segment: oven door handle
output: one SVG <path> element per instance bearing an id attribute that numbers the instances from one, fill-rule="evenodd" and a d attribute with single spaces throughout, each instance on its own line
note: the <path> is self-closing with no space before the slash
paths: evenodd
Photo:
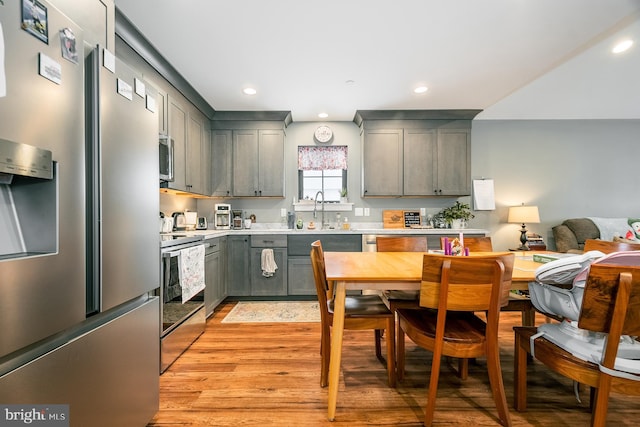
<path id="1" fill-rule="evenodd" d="M 162 256 L 163 258 L 167 258 L 174 257 L 179 255 L 181 250 L 190 247 L 201 246 L 199 245 L 185 244 L 185 245 L 178 247 L 174 248 L 174 250 L 167 252 L 162 252 Z M 210 247 L 210 243 L 202 243 L 204 244 L 200 244 L 206 248 Z"/>

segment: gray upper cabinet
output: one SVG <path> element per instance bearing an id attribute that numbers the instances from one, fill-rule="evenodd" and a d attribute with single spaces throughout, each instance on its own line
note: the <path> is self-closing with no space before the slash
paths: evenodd
<path id="1" fill-rule="evenodd" d="M 184 107 L 172 96 L 168 96 L 168 132 L 174 141 L 174 181 L 168 183 L 168 188 L 184 191 L 187 191 L 186 182 L 186 152 L 187 130 L 187 113 Z"/>
<path id="2" fill-rule="evenodd" d="M 363 165 L 363 196 L 401 196 L 403 192 L 403 129 L 375 129 L 373 130 L 364 130 L 362 155 Z"/>
<path id="3" fill-rule="evenodd" d="M 471 119 L 480 111 L 440 111 L 417 110 L 413 111 L 359 111 L 354 120 L 362 129 L 362 197 L 398 197 L 457 196 L 469 195 L 471 187 L 470 164 L 471 136 Z"/>
<path id="4" fill-rule="evenodd" d="M 437 171 L 437 131 L 434 129 L 404 129 L 403 162 L 403 195 L 408 196 L 422 196 L 435 190 L 437 187 L 436 183 L 437 175 L 434 171 L 434 164 Z"/>
<path id="5" fill-rule="evenodd" d="M 233 135 L 233 197 L 284 197 L 284 132 L 280 130 L 234 130 Z"/>
<path id="6" fill-rule="evenodd" d="M 209 195 L 210 191 L 210 163 L 208 160 L 210 157 L 210 132 L 207 120 L 203 115 L 196 111 L 190 111 L 188 118 L 187 159 L 186 168 L 186 188 L 188 192 L 205 195 Z"/>
<path id="7" fill-rule="evenodd" d="M 258 195 L 272 197 L 285 197 L 284 187 L 284 131 L 280 130 L 258 130 Z"/>
<path id="8" fill-rule="evenodd" d="M 434 190 L 438 192 L 438 195 L 452 195 L 459 196 L 471 194 L 471 175 L 470 168 L 471 158 L 470 153 L 471 149 L 470 134 L 470 129 L 438 129 L 437 158 L 436 156 L 437 170 L 437 180 L 434 186 Z"/>
<path id="9" fill-rule="evenodd" d="M 156 102 L 158 114 L 158 124 L 159 134 L 165 135 L 169 134 L 168 126 L 168 122 L 167 105 L 168 104 L 167 97 L 167 93 L 159 88 L 157 94 Z"/>
<path id="10" fill-rule="evenodd" d="M 232 195 L 232 151 L 233 147 L 232 140 L 232 130 L 212 130 L 211 135 L 211 195 L 219 197 L 228 197 Z"/>
<path id="11" fill-rule="evenodd" d="M 291 121 L 290 112 L 227 112 L 221 111 L 215 113 L 212 124 L 211 180 L 212 184 L 211 195 L 222 197 L 284 197 L 285 167 L 284 155 L 285 133 L 284 129 Z"/>
<path id="12" fill-rule="evenodd" d="M 237 197 L 258 196 L 258 152 L 259 148 L 258 141 L 258 130 L 237 130 L 232 133 L 233 143 L 233 195 Z"/>
<path id="13" fill-rule="evenodd" d="M 210 130 L 207 118 L 190 104 L 187 104 L 189 108 L 185 108 L 176 98 L 170 95 L 164 95 L 167 99 L 166 131 L 163 132 L 162 127 L 164 122 L 162 118 L 159 119 L 159 132 L 169 134 L 174 142 L 174 181 L 166 183 L 167 188 L 197 194 L 210 195 L 210 190 L 210 149 Z"/>

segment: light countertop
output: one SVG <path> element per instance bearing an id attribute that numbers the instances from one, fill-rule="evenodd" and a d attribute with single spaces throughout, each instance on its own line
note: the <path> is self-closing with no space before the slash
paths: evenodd
<path id="1" fill-rule="evenodd" d="M 336 229 L 307 229 L 306 227 L 302 229 L 289 229 L 277 224 L 253 224 L 251 229 L 231 230 L 218 230 L 214 229 L 177 231 L 169 234 L 178 235 L 201 236 L 205 239 L 233 235 L 256 235 L 279 234 L 343 234 L 366 235 L 370 234 L 381 235 L 456 235 L 460 233 L 469 234 L 480 234 L 487 235 L 489 230 L 468 228 L 462 229 L 439 229 L 429 228 L 385 229 L 380 225 L 351 223 L 352 228 L 348 230 Z"/>

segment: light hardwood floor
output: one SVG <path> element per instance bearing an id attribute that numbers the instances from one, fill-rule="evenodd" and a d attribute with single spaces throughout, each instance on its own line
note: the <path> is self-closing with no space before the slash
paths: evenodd
<path id="1" fill-rule="evenodd" d="M 426 384 L 431 361 L 430 354 L 407 341 L 407 371 L 404 381 L 395 389 L 388 388 L 385 369 L 375 356 L 372 333 L 368 331 L 345 331 L 341 379 L 335 423 L 326 419 L 327 389 L 319 386 L 320 361 L 319 346 L 320 333 L 319 324 L 306 323 L 236 324 L 220 323 L 235 303 L 224 303 L 208 321 L 206 331 L 160 378 L 160 409 L 149 426 L 421 426 L 426 395 Z M 575 401 L 571 382 L 548 371 L 542 365 L 535 363 L 529 367 L 529 388 L 528 411 L 522 414 L 511 409 L 511 418 L 514 426 L 588 426 L 590 418 L 588 410 L 588 389 L 581 389 L 582 404 Z M 471 364 L 469 378 L 463 382 L 446 366 L 442 367 L 434 425 L 459 426 L 499 426 L 489 387 L 484 361 L 480 358 L 475 364 Z M 504 313 L 501 318 L 501 358 L 508 403 L 513 404 L 513 326 L 519 323 L 519 313 Z M 607 425 L 616 426 L 640 425 L 640 398 L 612 394 Z"/>

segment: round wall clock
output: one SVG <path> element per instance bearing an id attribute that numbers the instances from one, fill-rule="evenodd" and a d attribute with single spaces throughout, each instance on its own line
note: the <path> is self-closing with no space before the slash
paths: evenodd
<path id="1" fill-rule="evenodd" d="M 325 125 L 323 125 L 318 127 L 315 131 L 314 136 L 317 142 L 321 143 L 325 143 L 329 142 L 332 138 L 333 137 L 333 133 L 330 127 Z"/>

